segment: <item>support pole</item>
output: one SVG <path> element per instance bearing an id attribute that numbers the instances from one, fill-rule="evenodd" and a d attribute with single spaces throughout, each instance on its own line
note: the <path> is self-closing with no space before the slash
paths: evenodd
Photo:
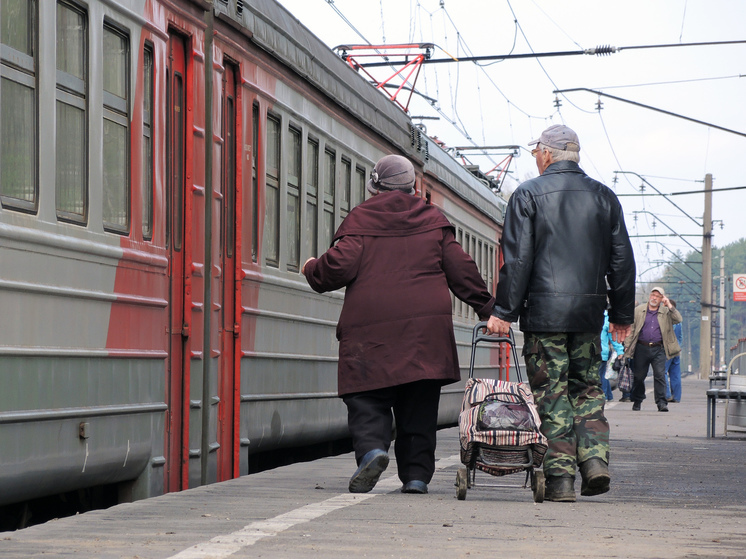
<path id="1" fill-rule="evenodd" d="M 719 330 L 719 370 L 724 370 L 726 358 L 725 353 L 725 343 L 726 339 L 725 332 L 726 305 L 725 296 L 725 272 L 724 249 L 720 249 L 720 289 Z"/>
<path id="2" fill-rule="evenodd" d="M 712 369 L 711 365 L 712 359 L 711 337 L 712 293 L 712 257 L 711 253 L 712 209 L 712 175 L 708 173 L 705 177 L 705 198 L 703 222 L 702 261 L 701 317 L 700 332 L 700 362 L 699 379 L 708 379 Z"/>

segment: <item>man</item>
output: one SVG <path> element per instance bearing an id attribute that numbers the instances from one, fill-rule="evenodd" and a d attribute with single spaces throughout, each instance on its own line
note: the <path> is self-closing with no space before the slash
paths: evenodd
<path id="1" fill-rule="evenodd" d="M 520 317 L 520 328 L 524 333 L 524 354 L 528 376 L 549 446 L 544 462 L 547 500 L 572 502 L 576 500 L 574 481 L 578 468 L 582 478 L 581 495 L 592 496 L 609 491 L 609 426 L 604 414 L 605 400 L 599 376 L 600 336 L 608 297 L 611 336 L 616 342 L 624 341 L 633 320 L 635 278 L 635 263 L 620 203 L 609 188 L 587 176 L 578 165 L 580 146 L 577 134 L 565 125 L 555 125 L 544 131 L 538 140 L 530 142 L 540 175 L 522 184 L 509 199 L 502 240 L 504 263 L 500 271 L 495 307 L 488 323 L 488 331 L 506 335 L 512 323 Z"/>
<path id="2" fill-rule="evenodd" d="M 634 309 L 634 325 L 631 334 L 625 343 L 625 357 L 633 357 L 633 385 L 631 396 L 634 411 L 640 411 L 642 402 L 645 398 L 645 381 L 650 365 L 653 369 L 655 401 L 660 412 L 668 412 L 665 375 L 666 369 L 666 360 L 679 355 L 681 350 L 674 331 L 674 324 L 682 322 L 682 316 L 666 296 L 662 287 L 654 287 L 651 292 L 648 303 L 640 305 Z"/>

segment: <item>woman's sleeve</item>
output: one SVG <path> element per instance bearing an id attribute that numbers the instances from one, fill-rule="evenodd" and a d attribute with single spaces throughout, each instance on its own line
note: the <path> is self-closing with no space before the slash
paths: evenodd
<path id="1" fill-rule="evenodd" d="M 443 268 L 449 288 L 455 296 L 472 307 L 481 319 L 489 318 L 495 301 L 487 288 L 475 262 L 461 247 L 450 228 L 444 228 L 443 243 Z"/>
<path id="2" fill-rule="evenodd" d="M 317 259 L 311 260 L 305 264 L 304 274 L 311 288 L 320 293 L 337 290 L 349 284 L 357 275 L 363 248 L 363 237 L 351 235 L 343 237 L 323 255 Z"/>

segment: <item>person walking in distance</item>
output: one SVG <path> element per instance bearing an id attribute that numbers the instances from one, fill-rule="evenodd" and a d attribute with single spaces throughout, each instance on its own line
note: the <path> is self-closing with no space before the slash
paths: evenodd
<path id="1" fill-rule="evenodd" d="M 307 260 L 301 270 L 313 290 L 320 293 L 346 288 L 343 305 L 337 328 L 339 344 L 338 392 L 348 409 L 348 424 L 358 467 L 349 482 L 349 491 L 355 493 L 370 492 L 388 465 L 392 431 L 392 409 L 396 427 L 395 454 L 403 493 L 426 493 L 435 469 L 436 430 L 441 386 L 460 380 L 449 289 L 460 299 L 470 305 L 484 321 L 489 317 L 494 301 L 475 263 L 456 241 L 454 227 L 438 208 L 415 196 L 415 171 L 410 161 L 400 155 L 387 155 L 377 162 L 366 186 L 373 196 L 350 211 L 334 235 L 332 247 L 320 257 Z"/>
<path id="2" fill-rule="evenodd" d="M 634 324 L 630 335 L 625 342 L 625 357 L 633 357 L 633 385 L 631 395 L 634 411 L 640 411 L 642 402 L 645 398 L 645 381 L 649 369 L 652 365 L 654 378 L 654 397 L 659 412 L 669 412 L 666 397 L 665 374 L 666 360 L 678 356 L 681 350 L 674 331 L 674 325 L 682 322 L 682 316 L 666 296 L 663 287 L 654 287 L 651 291 L 648 302 L 634 308 Z"/>
<path id="3" fill-rule="evenodd" d="M 680 363 L 681 354 L 671 358 L 666 361 L 666 374 L 667 378 L 666 389 L 666 400 L 670 403 L 677 403 L 681 401 L 682 394 L 681 375 L 681 361 Z M 673 327 L 675 336 L 681 348 L 683 345 L 682 323 L 676 323 Z M 672 299 L 669 300 L 675 309 L 677 303 Z"/>
<path id="4" fill-rule="evenodd" d="M 630 330 L 633 319 L 635 279 L 635 261 L 619 200 L 609 188 L 585 174 L 578 164 L 580 145 L 577 134 L 565 125 L 555 125 L 545 130 L 538 139 L 530 142 L 540 175 L 521 184 L 509 199 L 501 243 L 504 257 L 496 293 L 496 304 L 488 323 L 488 331 L 506 335 L 512 323 L 520 318 L 520 328 L 524 333 L 523 351 L 529 380 L 542 423 L 541 430 L 548 440 L 548 449 L 543 466 L 547 478 L 545 499 L 555 501 L 571 502 L 576 500 L 574 485 L 577 470 L 581 475 L 581 496 L 604 494 L 610 489 L 609 460 L 609 425 L 604 413 L 605 399 L 598 374 L 601 358 L 600 337 L 609 296 L 609 332 L 615 341 L 622 342 Z"/>
<path id="5" fill-rule="evenodd" d="M 612 354 L 610 347 L 612 347 L 617 356 L 622 357 L 624 352 L 624 348 L 622 344 L 613 340 L 609 333 L 609 327 L 608 312 L 604 310 L 604 324 L 601 333 L 601 350 L 602 360 L 599 369 L 599 374 L 601 378 L 602 389 L 607 401 L 613 401 L 612 388 L 606 376 L 608 362 Z"/>

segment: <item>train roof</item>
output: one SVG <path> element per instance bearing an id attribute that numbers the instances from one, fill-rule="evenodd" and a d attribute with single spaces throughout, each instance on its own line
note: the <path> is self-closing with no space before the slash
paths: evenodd
<path id="1" fill-rule="evenodd" d="M 244 33 L 257 45 L 325 94 L 336 103 L 407 154 L 422 161 L 425 170 L 450 187 L 452 191 L 499 224 L 503 224 L 505 201 L 484 184 L 435 143 L 417 129 L 409 116 L 356 72 L 286 9 L 274 0 L 220 0 L 213 4 L 217 16 L 239 26 Z"/>

